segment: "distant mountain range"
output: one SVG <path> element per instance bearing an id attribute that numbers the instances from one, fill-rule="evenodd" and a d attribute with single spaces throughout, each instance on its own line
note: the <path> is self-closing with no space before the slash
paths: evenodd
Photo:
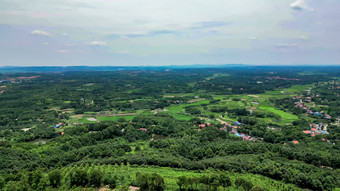
<path id="1" fill-rule="evenodd" d="M 255 66 L 239 64 L 227 64 L 223 65 L 180 65 L 158 66 L 31 66 L 27 67 L 23 66 L 6 66 L 0 67 L 0 73 L 16 73 L 21 72 L 25 73 L 30 72 L 56 72 L 79 71 L 108 71 L 131 70 L 138 70 L 143 71 L 153 70 L 180 69 L 188 69 L 211 68 L 242 68 L 246 69 L 253 68 L 253 69 L 258 68 L 276 69 L 280 68 L 284 69 L 293 68 L 315 68 L 320 66 Z M 328 67 L 336 70 L 340 70 L 340 66 L 321 66 L 324 67 Z"/>
<path id="2" fill-rule="evenodd" d="M 227 65 L 181 65 L 159 66 L 64 66 L 66 67 L 60 66 L 34 66 L 30 67 L 20 66 L 6 66 L 0 67 L 0 72 L 4 73 L 29 72 L 56 72 L 77 71 L 108 71 L 129 70 L 155 70 L 176 69 L 180 69 L 201 68 L 215 68 L 236 67 L 247 67 L 246 65 L 238 64 L 229 64 Z"/>

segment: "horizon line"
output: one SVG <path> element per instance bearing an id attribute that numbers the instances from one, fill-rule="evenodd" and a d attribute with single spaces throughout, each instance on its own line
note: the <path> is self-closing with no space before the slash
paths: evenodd
<path id="1" fill-rule="evenodd" d="M 11 68 L 11 67 L 15 68 L 15 67 L 19 68 L 38 67 L 43 67 L 47 68 L 52 67 L 60 67 L 64 68 L 69 67 L 180 67 L 191 66 L 200 67 L 198 66 L 207 67 L 211 67 L 215 66 L 219 67 L 224 66 L 245 66 L 260 67 L 269 66 L 273 67 L 274 66 L 278 66 L 283 67 L 281 66 L 294 67 L 307 67 L 305 66 L 314 67 L 319 67 L 340 66 L 340 64 L 332 65 L 333 64 L 327 65 L 305 64 L 303 65 L 277 65 L 261 65 L 241 64 L 188 64 L 186 65 L 132 65 L 128 66 L 118 65 L 100 65 L 96 66 L 90 65 L 66 65 L 68 66 L 56 65 L 47 66 L 39 65 L 26 66 L 16 65 L 8 65 L 0 66 L 0 68 Z"/>

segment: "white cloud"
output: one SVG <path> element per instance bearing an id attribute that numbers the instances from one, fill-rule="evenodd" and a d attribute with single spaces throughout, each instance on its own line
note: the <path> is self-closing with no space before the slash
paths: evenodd
<path id="1" fill-rule="evenodd" d="M 308 7 L 306 1 L 304 0 L 296 0 L 296 1 L 290 4 L 290 6 L 292 9 L 299 10 L 305 10 L 314 11 L 314 9 Z"/>
<path id="2" fill-rule="evenodd" d="M 48 33 L 48 32 L 40 30 L 35 30 L 31 32 L 33 35 L 46 36 L 50 36 L 52 35 Z"/>
<path id="3" fill-rule="evenodd" d="M 102 41 L 93 41 L 89 43 L 91 44 L 89 45 L 96 46 L 107 46 L 107 43 Z"/>
<path id="4" fill-rule="evenodd" d="M 80 1 L 58 0 L 50 0 L 49 3 L 37 3 L 44 0 L 33 3 L 26 0 L 16 0 L 14 1 L 3 1 L 7 3 L 0 2 L 0 11 L 13 8 L 18 4 L 23 7 L 22 14 L 29 14 L 42 10 L 48 12 L 48 19 L 33 19 L 27 16 L 20 16 L 9 19 L 6 17 L 0 17 L 0 23 L 5 24 L 22 24 L 34 26 L 61 27 L 76 29 L 85 29 L 91 33 L 95 33 L 103 35 L 115 34 L 120 35 L 125 35 L 133 33 L 140 34 L 145 34 L 154 31 L 177 31 L 194 27 L 199 23 L 214 23 L 214 28 L 240 28 L 237 24 L 244 23 L 247 29 L 241 28 L 245 32 L 254 25 L 259 28 L 257 20 L 263 22 L 265 26 L 274 25 L 278 19 L 280 21 L 291 18 L 288 8 L 277 10 L 272 7 L 283 7 L 287 5 L 286 0 L 277 0 L 273 1 L 263 0 L 241 0 L 214 0 L 210 1 L 200 0 L 189 0 L 185 1 L 179 0 L 166 0 L 162 1 L 146 0 L 141 1 L 135 0 L 126 0 L 122 1 L 118 0 L 84 0 Z M 65 31 L 60 30 L 59 34 Z M 75 35 L 71 35 L 73 39 Z M 62 14 L 59 13 L 62 9 Z M 192 6 L 194 2 L 195 6 Z"/>
<path id="5" fill-rule="evenodd" d="M 70 52 L 62 56 L 84 59 L 76 54 L 82 50 L 86 56 L 98 57 L 105 54 L 112 55 L 122 58 L 131 55 L 131 59 L 140 56 L 150 55 L 150 58 L 172 55 L 193 55 L 194 60 L 199 62 L 198 55 L 229 55 L 226 60 L 238 62 L 251 63 L 253 59 L 245 54 L 265 55 L 265 52 L 282 54 L 282 52 L 289 54 L 295 50 L 304 51 L 316 51 L 312 54 L 316 57 L 317 48 L 329 46 L 335 50 L 339 50 L 338 36 L 336 33 L 340 27 L 338 18 L 340 14 L 340 1 L 330 0 L 326 1 L 308 0 L 227 0 L 188 0 L 184 1 L 178 0 L 164 0 L 160 1 L 150 0 L 77 0 L 73 1 L 65 0 L 51 0 L 47 3 L 41 3 L 45 0 L 38 0 L 34 2 L 24 0 L 0 1 L 0 31 L 3 24 L 13 26 L 29 34 L 29 38 L 36 40 L 35 35 L 51 35 L 53 39 L 44 38 L 36 42 L 45 48 L 49 47 L 57 55 L 61 55 L 57 50 L 64 49 Z M 48 19 L 38 18 L 32 18 L 31 13 L 42 11 L 48 12 Z M 127 38 L 131 34 L 142 34 L 144 38 Z M 311 6 L 318 9 L 313 13 L 308 11 Z M 28 33 L 38 28 L 34 36 Z M 45 41 L 49 41 L 48 47 L 41 44 Z M 232 60 L 236 57 L 231 55 L 240 55 L 239 59 Z M 29 50 L 32 46 L 26 46 L 22 48 Z M 10 15 L 14 11 L 18 11 L 19 14 Z M 274 60 L 281 57 L 271 56 Z M 103 55 L 103 59 L 111 60 Z M 183 56 L 183 63 L 187 57 Z M 66 32 L 70 37 L 64 36 Z M 20 11 L 16 8 L 20 5 Z M 228 53 L 235 50 L 233 54 Z M 57 57 L 49 60 L 59 59 Z M 45 30 L 43 34 L 41 30 Z"/>
<path id="6" fill-rule="evenodd" d="M 43 45 L 46 45 L 44 46 L 48 45 L 48 42 L 44 42 Z"/>

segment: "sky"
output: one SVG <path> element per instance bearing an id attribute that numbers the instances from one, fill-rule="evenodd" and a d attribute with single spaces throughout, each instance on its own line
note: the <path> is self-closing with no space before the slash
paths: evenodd
<path id="1" fill-rule="evenodd" d="M 202 64 L 206 65 L 229 64 L 264 65 L 340 65 L 340 0 L 334 0 L 159 0 L 21 0 L 0 0 L 0 66 L 71 66 L 79 65 L 102 66 L 110 65 L 114 66 L 157 65 L 191 65 Z"/>

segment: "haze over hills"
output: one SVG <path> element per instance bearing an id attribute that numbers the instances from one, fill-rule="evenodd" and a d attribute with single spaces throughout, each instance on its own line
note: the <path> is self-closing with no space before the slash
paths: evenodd
<path id="1" fill-rule="evenodd" d="M 335 70 L 339 70 L 340 66 L 336 66 L 332 65 L 328 66 L 298 66 L 294 65 L 288 66 L 255 66 L 239 64 L 227 64 L 225 65 L 179 65 L 157 66 L 34 66 L 30 67 L 20 66 L 6 66 L 0 67 L 0 73 L 4 73 L 27 72 L 55 72 L 78 71 L 107 71 L 130 70 L 155 70 L 178 69 L 187 69 L 210 68 L 244 68 L 245 70 L 250 69 L 262 68 L 263 69 L 269 69 L 267 70 L 280 68 L 283 70 L 288 70 L 291 68 L 298 68 L 307 70 L 315 68 L 321 67 L 325 70 L 329 70 L 331 71 Z"/>

